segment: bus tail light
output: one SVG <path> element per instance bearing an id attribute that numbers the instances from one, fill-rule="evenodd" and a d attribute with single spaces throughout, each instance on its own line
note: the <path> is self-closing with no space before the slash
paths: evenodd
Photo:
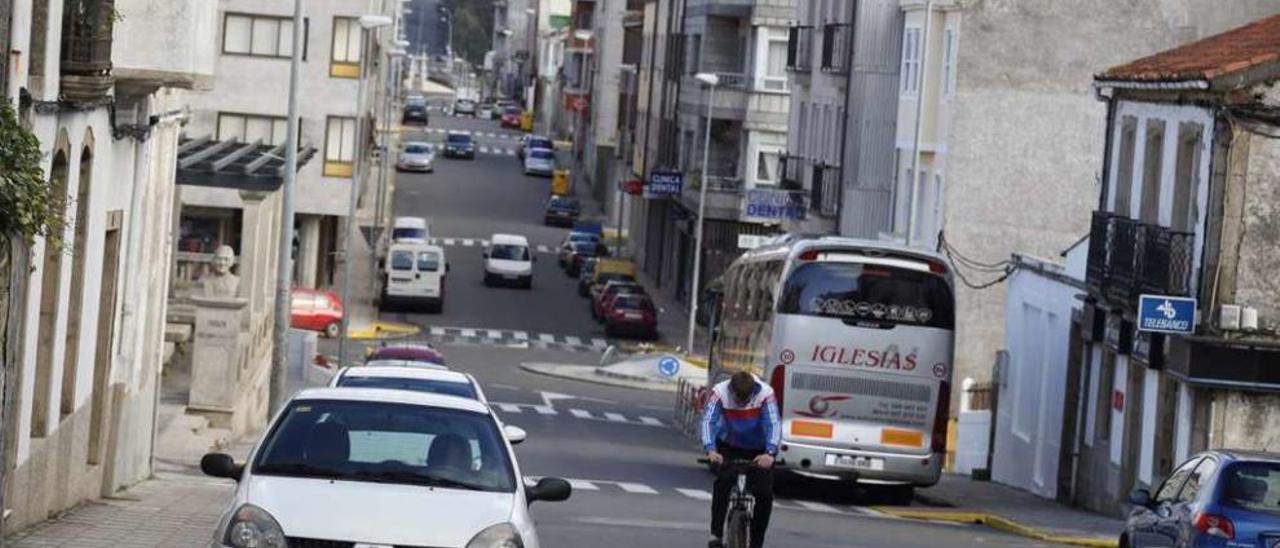
<path id="1" fill-rule="evenodd" d="M 770 377 L 770 384 L 774 391 L 777 404 L 780 414 L 783 407 L 784 394 L 786 378 L 785 373 L 785 365 L 779 364 L 774 368 Z"/>
<path id="2" fill-rule="evenodd" d="M 931 272 L 939 274 L 944 274 L 947 272 L 947 268 L 945 264 L 941 262 L 937 261 L 929 261 L 929 268 Z"/>
<path id="3" fill-rule="evenodd" d="M 939 385 L 939 391 L 931 440 L 932 453 L 945 453 L 946 448 L 950 406 L 950 382 L 941 382 Z"/>

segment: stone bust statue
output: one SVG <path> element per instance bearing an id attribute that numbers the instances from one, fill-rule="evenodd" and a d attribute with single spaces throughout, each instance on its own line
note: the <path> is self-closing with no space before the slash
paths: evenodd
<path id="1" fill-rule="evenodd" d="M 201 278 L 202 296 L 221 298 L 233 298 L 238 295 L 239 277 L 231 273 L 231 269 L 235 261 L 235 253 L 229 245 L 222 245 L 216 251 L 212 263 L 212 271 Z"/>

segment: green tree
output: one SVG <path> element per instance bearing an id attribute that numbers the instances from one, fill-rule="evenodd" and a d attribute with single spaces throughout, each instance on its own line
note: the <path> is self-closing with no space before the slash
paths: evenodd
<path id="1" fill-rule="evenodd" d="M 493 0 L 443 0 L 442 5 L 453 14 L 453 48 L 456 54 L 475 66 L 482 66 L 485 54 L 491 49 L 493 26 Z"/>

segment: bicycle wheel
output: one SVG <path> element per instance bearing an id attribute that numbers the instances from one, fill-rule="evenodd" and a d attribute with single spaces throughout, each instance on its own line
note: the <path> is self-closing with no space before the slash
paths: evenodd
<path id="1" fill-rule="evenodd" d="M 743 508 L 734 508 L 730 510 L 727 520 L 726 548 L 748 548 L 749 544 L 750 514 Z"/>

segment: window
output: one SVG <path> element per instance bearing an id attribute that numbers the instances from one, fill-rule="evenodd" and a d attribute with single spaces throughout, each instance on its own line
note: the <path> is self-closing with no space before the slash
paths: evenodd
<path id="1" fill-rule="evenodd" d="M 686 43 L 688 50 L 686 62 L 687 66 L 687 73 L 691 75 L 698 73 L 700 66 L 701 35 L 694 34 L 690 38 Z"/>
<path id="2" fill-rule="evenodd" d="M 286 140 L 287 128 L 287 119 L 283 117 L 247 114 L 225 113 L 218 113 L 217 140 L 228 140 L 233 138 L 243 143 L 252 143 L 259 140 L 266 145 L 275 146 L 284 144 Z"/>
<path id="3" fill-rule="evenodd" d="M 1225 486 L 1221 500 L 1224 505 L 1235 508 L 1240 508 L 1252 511 L 1280 515 L 1280 503 L 1275 502 L 1280 491 L 1280 464 L 1262 461 L 1235 462 L 1228 466 L 1224 472 Z"/>
<path id="4" fill-rule="evenodd" d="M 779 159 L 781 155 L 781 151 L 774 149 L 762 149 L 758 151 L 757 159 L 756 180 L 757 185 L 776 185 L 779 179 L 778 169 Z"/>
<path id="5" fill-rule="evenodd" d="M 1158 503 L 1172 501 L 1176 496 L 1186 479 L 1201 459 L 1196 458 L 1185 463 L 1173 472 L 1164 482 L 1155 494 L 1154 501 Z"/>
<path id="6" fill-rule="evenodd" d="M 292 54 L 292 44 L 293 22 L 291 18 L 285 17 L 227 13 L 224 21 L 223 44 L 222 53 L 229 54 L 282 58 L 290 58 Z M 304 19 L 303 40 L 303 60 L 307 55 L 306 45 L 309 29 L 309 20 Z"/>
<path id="7" fill-rule="evenodd" d="M 334 177 L 350 177 L 353 172 L 357 127 L 356 118 L 338 117 L 329 117 L 327 121 L 326 130 L 324 175 Z"/>
<path id="8" fill-rule="evenodd" d="M 943 93 L 945 97 L 950 97 L 955 89 L 955 68 L 957 53 L 956 29 L 950 28 L 944 30 L 943 39 L 943 52 L 942 79 Z"/>
<path id="9" fill-rule="evenodd" d="M 1131 215 L 1131 200 L 1136 139 L 1136 133 L 1137 119 L 1131 116 L 1126 116 L 1121 120 L 1120 139 L 1120 147 L 1113 193 L 1114 197 L 1112 213 L 1127 217 Z"/>
<path id="10" fill-rule="evenodd" d="M 901 69 L 901 88 L 904 95 L 913 96 L 919 93 L 920 76 L 921 38 L 921 28 L 907 28 L 904 33 Z"/>
<path id="11" fill-rule="evenodd" d="M 1194 123 L 1182 123 L 1179 130 L 1174 181 L 1173 216 L 1170 226 L 1176 231 L 1193 232 L 1199 216 L 1197 201 L 1199 186 L 1199 175 L 1202 125 Z"/>
<path id="12" fill-rule="evenodd" d="M 419 252 L 418 257 L 417 269 L 421 272 L 437 272 L 440 267 L 440 254 L 433 251 L 428 251 L 426 252 Z"/>
<path id="13" fill-rule="evenodd" d="M 1207 457 L 1202 461 L 1188 477 L 1185 485 L 1179 495 L 1178 500 L 1183 503 L 1191 502 L 1197 499 L 1203 486 L 1209 484 L 1218 466 L 1217 460 L 1212 457 Z"/>
<path id="14" fill-rule="evenodd" d="M 788 36 L 786 32 L 775 32 L 768 28 L 764 28 L 761 35 L 765 42 L 764 46 L 765 50 L 763 56 L 764 64 L 760 71 L 761 76 L 758 85 L 763 90 L 784 92 L 789 89 L 787 74 Z"/>
<path id="15" fill-rule="evenodd" d="M 1145 146 L 1141 200 L 1140 207 L 1140 218 L 1143 222 L 1154 224 L 1158 222 L 1161 184 L 1163 168 L 1164 134 L 1165 124 L 1164 120 L 1150 119 L 1146 123 Z"/>
<path id="16" fill-rule="evenodd" d="M 397 251 L 392 254 L 390 263 L 393 270 L 404 271 L 411 271 L 413 268 L 413 254 L 408 251 Z"/>
<path id="17" fill-rule="evenodd" d="M 360 74 L 360 68 L 362 40 L 362 29 L 357 18 L 335 17 L 333 24 L 333 36 L 331 53 L 330 76 L 345 78 L 358 78 Z"/>
<path id="18" fill-rule="evenodd" d="M 890 266 L 872 265 L 853 262 L 811 262 L 798 267 L 787 279 L 778 307 L 780 313 L 837 318 L 852 322 L 871 322 L 882 325 L 898 324 L 949 329 L 954 329 L 954 303 L 951 291 L 943 278 L 930 273 Z"/>

